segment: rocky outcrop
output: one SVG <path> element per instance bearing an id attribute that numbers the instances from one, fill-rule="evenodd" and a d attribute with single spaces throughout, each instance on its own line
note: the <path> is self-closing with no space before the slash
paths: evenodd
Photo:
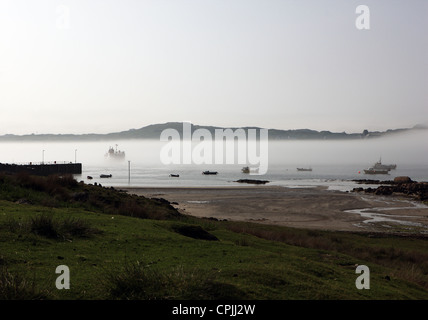
<path id="1" fill-rule="evenodd" d="M 411 178 L 407 176 L 400 176 L 395 178 L 394 179 L 394 183 L 398 184 L 405 183 L 409 183 L 413 182 Z"/>
<path id="2" fill-rule="evenodd" d="M 240 183 L 257 184 L 265 184 L 270 182 L 266 180 L 265 180 L 245 179 L 240 179 L 236 181 L 234 181 Z"/>
<path id="3" fill-rule="evenodd" d="M 359 184 L 377 184 L 375 185 L 384 184 L 394 184 L 394 181 L 389 180 L 383 181 L 379 180 L 365 179 L 356 179 L 351 181 L 358 183 Z"/>
<path id="4" fill-rule="evenodd" d="M 387 181 L 385 182 L 373 180 L 366 181 L 362 181 L 356 180 L 360 183 L 373 184 L 381 184 L 376 188 L 372 188 L 370 187 L 366 189 L 359 187 L 352 190 L 354 192 L 359 192 L 372 193 L 376 195 L 382 195 L 386 196 L 393 195 L 405 195 L 410 197 L 416 200 L 423 201 L 428 201 L 428 182 L 419 182 L 413 181 L 410 177 L 404 176 L 397 177 L 392 181 Z"/>

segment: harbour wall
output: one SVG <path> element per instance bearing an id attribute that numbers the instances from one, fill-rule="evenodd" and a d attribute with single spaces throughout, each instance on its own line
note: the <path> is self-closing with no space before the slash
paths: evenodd
<path id="1" fill-rule="evenodd" d="M 33 175 L 41 175 L 45 176 L 55 174 L 82 174 L 82 164 L 80 163 L 46 164 L 25 164 L 21 165 L 17 164 L 6 164 L 0 163 L 0 172 L 7 173 L 27 173 Z"/>

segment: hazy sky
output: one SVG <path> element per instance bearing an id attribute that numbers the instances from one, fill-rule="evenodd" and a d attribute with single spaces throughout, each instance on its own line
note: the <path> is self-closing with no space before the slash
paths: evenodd
<path id="1" fill-rule="evenodd" d="M 412 126 L 418 123 L 428 123 L 428 0 L 335 0 L 134 0 L 0 0 L 0 134 L 115 132 L 170 121 L 190 121 L 194 124 L 228 126 L 253 125 L 268 128 L 289 129 L 308 128 L 319 130 L 355 132 Z M 356 6 L 366 4 L 370 10 L 370 30 L 358 30 L 355 25 L 357 17 Z"/>

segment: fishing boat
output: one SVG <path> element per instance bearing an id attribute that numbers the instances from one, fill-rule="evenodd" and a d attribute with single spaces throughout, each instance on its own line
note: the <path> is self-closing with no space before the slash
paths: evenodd
<path id="1" fill-rule="evenodd" d="M 111 159 L 117 160 L 121 160 L 125 159 L 125 152 L 123 151 L 117 150 L 118 145 L 116 143 L 116 149 L 115 149 L 112 147 L 110 147 L 108 151 L 105 155 L 106 158 Z"/>
<path id="2" fill-rule="evenodd" d="M 219 173 L 215 171 L 203 171 L 202 174 L 207 175 L 216 175 Z"/>
<path id="3" fill-rule="evenodd" d="M 397 165 L 395 164 L 391 164 L 385 165 L 387 164 L 382 164 L 381 159 L 379 161 L 375 163 L 373 167 L 374 169 L 387 170 L 392 170 L 396 169 Z"/>
<path id="4" fill-rule="evenodd" d="M 247 165 L 246 167 L 244 167 L 241 169 L 242 173 L 250 173 L 250 169 Z"/>
<path id="5" fill-rule="evenodd" d="M 373 167 L 371 167 L 367 169 L 364 169 L 364 173 L 367 174 L 389 174 L 389 170 L 385 169 L 377 169 Z"/>
<path id="6" fill-rule="evenodd" d="M 241 172 L 247 174 L 258 174 L 259 172 L 259 168 L 251 168 L 247 166 L 241 169 Z"/>

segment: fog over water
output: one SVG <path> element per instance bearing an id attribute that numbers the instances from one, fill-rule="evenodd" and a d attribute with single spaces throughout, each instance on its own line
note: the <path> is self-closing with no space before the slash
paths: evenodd
<path id="1" fill-rule="evenodd" d="M 148 140 L 100 141 L 92 142 L 0 142 L 1 151 L 0 156 L 0 163 L 53 163 L 74 162 L 75 160 L 83 165 L 83 173 L 75 178 L 89 183 L 98 182 L 104 185 L 120 186 L 128 185 L 128 161 L 130 161 L 130 186 L 214 186 L 237 185 L 234 180 L 245 178 L 269 180 L 273 185 L 296 186 L 327 185 L 346 185 L 349 179 L 371 179 L 388 180 L 401 175 L 407 175 L 418 181 L 428 181 L 428 131 L 424 130 L 415 132 L 374 139 L 359 140 L 287 141 L 269 141 L 268 172 L 264 175 L 250 175 L 241 173 L 241 168 L 246 164 L 238 163 L 236 156 L 234 164 L 163 164 L 160 158 L 161 152 L 168 142 Z M 392 170 L 389 175 L 367 175 L 362 172 L 381 158 L 384 164 L 397 164 L 397 170 Z M 122 161 L 113 161 L 104 157 L 110 146 L 116 148 L 116 143 L 118 150 L 125 151 L 127 157 Z M 220 172 L 215 176 L 205 176 L 200 173 L 206 170 L 212 170 Z M 313 172 L 297 172 L 296 167 L 311 167 Z M 113 174 L 111 179 L 100 179 L 99 174 Z M 179 178 L 168 177 L 171 172 L 180 174 Z M 94 180 L 87 180 L 87 176 L 93 176 Z"/>

